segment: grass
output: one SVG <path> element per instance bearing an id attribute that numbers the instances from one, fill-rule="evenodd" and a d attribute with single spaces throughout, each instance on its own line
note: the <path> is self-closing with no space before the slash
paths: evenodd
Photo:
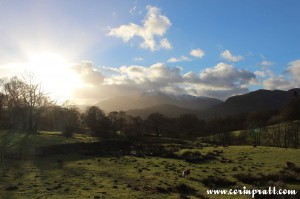
<path id="1" fill-rule="evenodd" d="M 206 190 L 215 186 L 227 189 L 245 186 L 250 189 L 258 185 L 253 183 L 248 184 L 238 179 L 242 174 L 261 175 L 279 175 L 285 166 L 285 161 L 291 161 L 300 167 L 300 149 L 286 149 L 270 147 L 234 146 L 216 148 L 210 147 L 188 149 L 183 148 L 175 153 L 175 158 L 150 157 L 137 157 L 129 155 L 122 156 L 118 155 L 111 156 L 101 155 L 88 156 L 77 153 L 62 154 L 17 161 L 13 160 L 5 160 L 0 163 L 0 198 L 98 198 L 178 198 L 183 195 L 193 198 L 232 198 L 228 196 L 218 195 L 210 196 L 206 195 Z M 47 144 L 86 142 L 90 139 L 97 139 L 78 135 L 68 140 L 57 133 L 51 133 L 43 132 L 38 135 L 30 137 L 28 144 L 42 145 Z M 195 164 L 185 161 L 182 155 L 188 152 L 194 153 L 199 152 L 204 158 L 208 154 L 215 154 L 216 150 L 222 153 L 212 159 L 208 159 Z M 299 189 L 300 185 L 294 182 L 280 183 L 290 189 Z M 191 175 L 187 178 L 181 178 L 181 172 L 185 169 L 191 169 Z M 57 158 L 63 159 L 64 163 L 63 168 L 57 165 Z M 222 158 L 230 159 L 231 163 L 221 163 Z M 20 135 L 20 139 L 11 137 L 11 141 L 22 140 Z M 251 198 L 247 196 L 238 196 L 234 198 Z"/>

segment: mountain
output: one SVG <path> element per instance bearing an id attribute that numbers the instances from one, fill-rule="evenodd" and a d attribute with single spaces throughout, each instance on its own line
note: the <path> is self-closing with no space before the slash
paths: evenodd
<path id="1" fill-rule="evenodd" d="M 228 98 L 225 102 L 219 104 L 205 111 L 207 115 L 214 116 L 214 115 L 221 116 L 231 115 L 241 113 L 262 111 L 275 109 L 279 109 L 286 105 L 293 97 L 296 93 L 300 93 L 300 88 L 296 88 L 287 91 L 277 90 L 269 91 L 271 90 L 263 90 L 263 89 L 251 92 L 243 95 L 239 95 Z"/>
<path id="2" fill-rule="evenodd" d="M 207 109 L 216 105 L 223 102 L 217 99 L 205 97 L 199 97 L 188 95 L 172 95 L 157 91 L 154 92 L 148 92 L 136 95 L 128 96 L 124 96 L 114 97 L 100 102 L 96 104 L 98 106 L 106 112 L 123 110 L 124 111 L 142 109 L 153 107 L 161 105 L 166 105 L 166 104 L 188 109 L 203 110 Z"/>
<path id="3" fill-rule="evenodd" d="M 146 118 L 149 114 L 153 113 L 158 112 L 162 114 L 167 117 L 171 118 L 178 117 L 181 115 L 186 114 L 194 114 L 199 115 L 200 113 L 199 111 L 185 108 L 179 107 L 175 105 L 167 104 L 161 104 L 163 105 L 159 105 L 146 108 L 142 109 L 134 109 L 126 111 L 126 115 L 127 114 L 135 116 L 139 116 L 143 118 Z"/>
<path id="4" fill-rule="evenodd" d="M 226 116 L 241 113 L 257 112 L 261 111 L 279 109 L 288 104 L 295 94 L 296 93 L 300 93 L 300 87 L 286 91 L 278 90 L 263 90 L 263 89 L 247 93 L 248 94 L 239 95 L 228 98 L 225 102 L 212 98 L 187 95 L 172 95 L 161 92 L 149 92 L 133 96 L 116 97 L 99 102 L 97 105 L 106 112 L 123 110 L 132 115 L 146 117 L 151 113 L 155 112 L 159 112 L 169 117 L 177 117 L 183 114 L 197 114 L 201 119 L 206 119 L 217 116 Z"/>

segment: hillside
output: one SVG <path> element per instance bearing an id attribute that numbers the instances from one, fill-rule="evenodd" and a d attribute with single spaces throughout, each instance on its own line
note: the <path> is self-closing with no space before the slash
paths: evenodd
<path id="1" fill-rule="evenodd" d="M 0 166 L 1 171 L 0 194 L 4 198 L 147 198 L 151 197 L 160 199 L 173 198 L 202 198 L 231 199 L 231 195 L 208 195 L 207 190 L 212 188 L 212 182 L 217 189 L 230 189 L 237 186 L 261 189 L 279 184 L 290 190 L 299 190 L 299 174 L 290 169 L 285 168 L 286 162 L 292 160 L 295 165 L 300 166 L 299 149 L 289 149 L 260 146 L 255 148 L 248 146 L 213 147 L 205 144 L 200 147 L 189 141 L 164 138 L 155 138 L 156 144 L 148 142 L 154 138 L 146 138 L 142 143 L 143 149 L 135 150 L 139 154 L 124 150 L 119 150 L 120 145 L 111 145 L 111 143 L 131 143 L 118 140 L 105 140 L 91 143 L 78 139 L 78 143 L 70 143 L 69 139 L 55 133 L 45 132 L 39 138 L 41 143 L 55 143 L 59 138 L 60 144 L 50 145 L 42 156 L 34 150 L 29 154 L 23 154 L 23 160 L 12 159 L 14 150 L 7 149 L 11 156 L 3 156 Z M 181 177 L 183 171 L 188 168 L 191 170 L 190 175 L 185 177 Z M 244 199 L 249 198 L 249 195 L 237 195 L 233 198 Z M 27 143 L 33 146 L 35 140 L 31 139 Z M 57 164 L 58 159 L 62 160 L 64 164 Z M 255 198 L 265 198 L 256 194 Z M 0 137 L 5 136 L 4 132 L 0 133 Z M 77 146 L 75 150 L 68 146 Z M 166 153 L 174 158 L 166 157 Z M 276 198 L 272 196 L 267 198 Z"/>
<path id="2" fill-rule="evenodd" d="M 167 117 L 173 118 L 174 117 L 179 117 L 180 115 L 187 114 L 194 114 L 199 115 L 200 113 L 199 111 L 185 108 L 182 108 L 174 105 L 168 104 L 162 104 L 164 105 L 159 105 L 146 108 L 142 109 L 134 109 L 126 111 L 127 114 L 135 116 L 139 116 L 143 118 L 146 118 L 149 114 L 153 113 L 158 112 L 162 114 Z"/>
<path id="3" fill-rule="evenodd" d="M 300 93 L 300 88 L 296 88 L 287 91 L 277 90 L 272 91 L 268 90 L 259 90 L 248 93 L 243 95 L 239 95 L 228 98 L 225 102 L 219 104 L 211 108 L 206 111 L 208 115 L 212 116 L 213 115 L 217 115 L 221 116 L 230 115 L 246 112 L 256 112 L 274 109 L 279 109 L 286 105 L 294 96 L 295 92 Z"/>
<path id="4" fill-rule="evenodd" d="M 263 89 L 251 92 L 243 95 L 239 95 L 228 98 L 225 102 L 217 99 L 205 97 L 199 97 L 188 95 L 172 95 L 161 92 L 148 92 L 140 95 L 109 98 L 96 104 L 106 112 L 123 110 L 132 115 L 139 116 L 144 118 L 151 113 L 155 112 L 159 112 L 169 117 L 177 117 L 183 114 L 197 114 L 201 119 L 206 119 L 217 116 L 223 116 L 232 115 L 240 113 L 258 112 L 268 110 L 279 109 L 286 105 L 293 97 L 296 93 L 300 93 L 300 88 L 296 88 L 287 91 L 277 90 L 272 91 Z"/>
<path id="5" fill-rule="evenodd" d="M 183 108 L 199 110 L 204 110 L 216 105 L 223 102 L 222 101 L 214 98 L 203 97 L 199 97 L 188 95 L 174 95 L 166 94 L 162 92 L 157 91 L 155 92 L 148 92 L 136 95 L 128 96 L 124 96 L 114 97 L 97 103 L 96 105 L 98 106 L 106 112 L 123 110 L 124 111 L 132 110 L 143 109 L 155 106 L 163 105 L 167 104 L 172 105 Z"/>

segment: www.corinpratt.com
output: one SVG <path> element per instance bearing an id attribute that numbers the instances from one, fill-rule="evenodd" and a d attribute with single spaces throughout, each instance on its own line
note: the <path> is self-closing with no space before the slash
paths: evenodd
<path id="1" fill-rule="evenodd" d="M 256 195 L 296 195 L 298 191 L 294 190 L 282 189 L 278 189 L 275 187 L 270 187 L 267 189 L 247 189 L 244 185 L 243 189 L 227 189 L 229 190 L 223 189 L 215 189 L 207 190 L 207 194 L 210 195 L 251 195 L 253 199 Z"/>

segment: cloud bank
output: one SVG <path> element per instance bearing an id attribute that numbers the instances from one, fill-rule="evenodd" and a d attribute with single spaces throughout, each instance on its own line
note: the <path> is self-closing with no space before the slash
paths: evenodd
<path id="1" fill-rule="evenodd" d="M 91 61 L 83 61 L 83 62 L 66 66 L 64 70 L 68 70 L 73 75 L 69 77 L 61 76 L 56 77 L 63 68 L 59 69 L 53 73 L 49 73 L 48 80 L 63 81 L 65 82 L 57 84 L 57 89 L 67 85 L 65 89 L 73 87 L 72 100 L 80 104 L 93 104 L 103 99 L 115 96 L 122 96 L 138 94 L 149 91 L 160 91 L 175 94 L 188 94 L 198 96 L 205 96 L 217 98 L 224 100 L 233 95 L 242 94 L 249 92 L 252 86 L 263 85 L 263 88 L 272 90 L 277 89 L 286 90 L 300 86 L 300 60 L 294 60 L 288 64 L 282 74 L 276 75 L 269 68 L 271 62 L 261 62 L 259 66 L 263 69 L 254 72 L 244 69 L 237 68 L 234 64 L 230 64 L 221 62 L 211 67 L 207 67 L 199 71 L 198 73 L 193 71 L 183 72 L 183 68 L 170 66 L 166 63 L 157 63 L 150 65 L 126 65 L 119 67 L 95 67 Z M 12 64 L 0 65 L 0 78 L 7 76 L 11 76 L 23 70 L 28 65 Z M 69 85 L 77 82 L 77 85 Z M 76 82 L 73 78 L 77 78 Z"/>
<path id="2" fill-rule="evenodd" d="M 91 69 L 90 63 L 83 63 L 74 68 L 77 72 L 86 71 L 82 77 L 86 83 L 87 82 L 86 86 L 76 90 L 75 93 L 76 98 L 88 100 L 106 98 L 113 96 L 120 96 L 140 93 L 150 91 L 161 91 L 176 94 L 187 94 L 220 98 L 225 99 L 233 95 L 245 93 L 249 91 L 249 86 L 257 84 L 258 82 L 254 73 L 250 71 L 242 69 L 236 69 L 233 65 L 222 63 L 217 64 L 216 66 L 204 69 L 197 74 L 193 72 L 182 74 L 182 69 L 178 67 L 171 67 L 164 63 L 158 63 L 148 66 L 136 65 L 126 66 L 122 66 L 118 68 L 111 68 L 108 70 L 114 70 L 114 75 L 105 77 L 99 71 Z"/>

